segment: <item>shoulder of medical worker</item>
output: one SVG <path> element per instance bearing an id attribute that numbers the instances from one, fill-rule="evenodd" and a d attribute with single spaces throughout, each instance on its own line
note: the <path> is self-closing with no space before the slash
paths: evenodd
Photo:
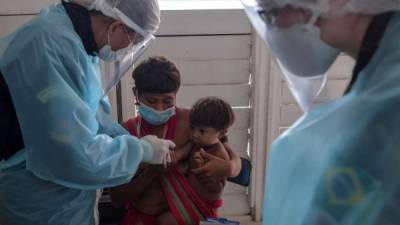
<path id="1" fill-rule="evenodd" d="M 72 54 L 76 57 L 76 53 L 85 50 L 78 35 L 75 31 L 72 24 L 67 15 L 64 15 L 60 13 L 52 12 L 45 13 L 41 12 L 40 14 L 26 24 L 21 27 L 12 34 L 12 43 L 18 43 L 17 47 L 14 48 L 14 52 L 29 50 L 36 50 L 44 52 L 53 52 L 57 54 L 63 54 L 61 55 Z"/>

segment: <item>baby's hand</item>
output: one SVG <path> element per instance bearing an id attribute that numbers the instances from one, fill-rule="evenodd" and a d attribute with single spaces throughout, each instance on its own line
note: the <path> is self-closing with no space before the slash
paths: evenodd
<path id="1" fill-rule="evenodd" d="M 205 164 L 205 160 L 204 159 L 200 153 L 200 151 L 198 151 L 192 155 L 191 163 L 190 168 L 192 169 L 196 169 L 201 167 Z"/>
<path id="2" fill-rule="evenodd" d="M 205 165 L 199 168 L 190 170 L 202 181 L 200 182 L 205 182 L 208 180 L 221 180 L 225 179 L 229 176 L 230 172 L 230 163 L 228 160 L 224 160 L 208 153 L 201 149 L 200 153 L 201 157 L 205 160 Z"/>

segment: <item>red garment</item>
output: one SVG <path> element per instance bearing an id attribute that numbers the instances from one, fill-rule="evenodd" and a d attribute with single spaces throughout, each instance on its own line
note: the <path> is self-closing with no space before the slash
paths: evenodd
<path id="1" fill-rule="evenodd" d="M 186 178 L 176 169 L 172 169 L 169 173 L 164 176 L 160 177 L 160 182 L 163 189 L 165 198 L 166 198 L 172 214 L 179 225 L 189 225 L 191 224 L 196 225 L 210 217 L 214 218 L 218 217 L 217 213 L 217 209 L 223 205 L 223 200 L 217 200 L 211 203 L 204 202 L 201 198 L 197 193 L 192 187 Z"/>
<path id="2" fill-rule="evenodd" d="M 127 209 L 128 211 L 122 223 L 122 225 L 156 225 L 156 218 L 152 216 L 145 214 L 135 209 L 135 207 L 131 204 L 127 204 Z"/>
<path id="3" fill-rule="evenodd" d="M 176 221 L 179 225 L 196 225 L 208 218 L 218 218 L 217 209 L 223 205 L 223 200 L 216 200 L 215 202 L 209 203 L 203 201 L 197 193 L 191 186 L 185 177 L 176 169 L 171 169 L 170 172 L 160 178 L 160 183 L 169 206 L 170 212 L 174 217 Z M 122 224 L 123 225 L 156 225 L 156 218 L 138 211 L 131 203 L 127 205 L 128 212 Z"/>
<path id="4" fill-rule="evenodd" d="M 170 208 L 170 211 L 174 216 L 179 225 L 184 225 L 197 224 L 208 217 L 217 217 L 216 209 L 222 206 L 223 202 L 222 200 L 218 200 L 210 204 L 203 201 L 192 187 L 184 176 L 175 169 L 170 169 L 172 170 L 165 175 L 161 176 L 160 180 L 160 184 L 163 189 L 164 195 Z M 156 218 L 138 211 L 130 202 L 127 206 L 128 211 L 123 221 L 122 225 L 156 225 Z M 154 129 L 152 125 L 148 123 L 139 116 L 129 120 L 127 122 L 128 131 L 134 136 L 141 137 L 154 134 Z M 176 114 L 167 121 L 167 130 L 164 138 L 170 140 L 174 139 L 178 120 L 178 110 L 176 110 Z M 133 124 L 141 125 L 140 129 Z M 138 136 L 138 130 L 140 130 L 140 134 Z"/>

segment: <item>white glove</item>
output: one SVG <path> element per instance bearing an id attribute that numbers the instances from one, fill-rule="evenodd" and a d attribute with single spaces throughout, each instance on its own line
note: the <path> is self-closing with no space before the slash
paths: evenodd
<path id="1" fill-rule="evenodd" d="M 140 140 L 146 142 L 151 145 L 153 152 L 152 156 L 150 159 L 144 160 L 142 161 L 151 164 L 161 164 L 165 166 L 169 163 L 171 162 L 170 150 L 174 149 L 175 145 L 173 141 L 158 138 L 154 135 L 149 135 L 142 137 Z"/>

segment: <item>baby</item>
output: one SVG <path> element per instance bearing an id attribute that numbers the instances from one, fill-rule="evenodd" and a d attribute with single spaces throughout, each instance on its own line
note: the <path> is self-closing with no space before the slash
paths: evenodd
<path id="1" fill-rule="evenodd" d="M 229 161 L 229 156 L 223 144 L 227 141 L 227 136 L 226 136 L 228 129 L 234 122 L 234 114 L 232 108 L 227 102 L 215 97 L 207 97 L 197 101 L 192 108 L 190 114 L 191 140 L 194 146 L 187 162 L 186 168 L 186 172 L 189 182 L 202 198 L 206 201 L 211 202 L 219 199 L 225 185 L 225 180 L 216 180 L 205 183 L 201 183 L 199 179 L 194 174 L 190 173 L 191 170 L 196 169 L 207 163 L 200 153 L 201 149 L 210 154 Z"/>
<path id="2" fill-rule="evenodd" d="M 178 163 L 176 167 L 180 174 L 183 174 L 188 183 L 209 209 L 215 213 L 214 216 L 217 216 L 217 209 L 222 206 L 221 196 L 225 185 L 225 179 L 220 180 L 216 179 L 205 182 L 200 180 L 191 170 L 196 169 L 202 166 L 206 163 L 206 159 L 202 157 L 201 151 L 203 150 L 207 153 L 225 160 L 229 160 L 229 156 L 223 144 L 228 141 L 226 136 L 228 129 L 234 122 L 234 114 L 230 105 L 221 99 L 213 97 L 208 97 L 199 100 L 195 103 L 190 112 L 191 140 L 193 144 L 187 159 Z M 167 211 L 158 217 L 157 221 L 157 225 L 177 224 L 172 211 Z M 201 207 L 199 204 L 197 207 Z"/>

